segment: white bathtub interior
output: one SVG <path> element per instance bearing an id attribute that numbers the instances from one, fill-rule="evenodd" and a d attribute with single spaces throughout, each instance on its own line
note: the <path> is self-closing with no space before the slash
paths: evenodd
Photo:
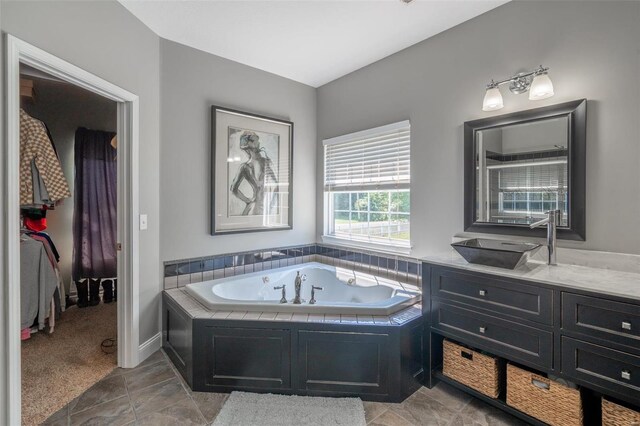
<path id="1" fill-rule="evenodd" d="M 301 312 L 335 314 L 357 314 L 388 315 L 420 301 L 420 292 L 417 287 L 368 274 L 351 271 L 315 262 L 296 265 L 187 285 L 186 291 L 208 308 L 214 310 L 234 310 L 272 312 Z M 304 302 L 299 305 L 291 303 L 295 295 L 294 281 L 298 272 L 306 278 L 301 287 L 301 296 Z M 287 304 L 280 303 L 282 291 L 273 287 L 286 286 Z M 316 304 L 309 304 L 311 297 L 311 286 L 323 287 L 315 292 Z"/>

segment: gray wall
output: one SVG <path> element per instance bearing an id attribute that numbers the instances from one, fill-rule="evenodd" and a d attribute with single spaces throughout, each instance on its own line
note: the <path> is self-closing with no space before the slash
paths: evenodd
<path id="1" fill-rule="evenodd" d="M 568 147 L 568 118 L 562 117 L 554 119 L 514 125 L 505 127 L 501 129 L 502 139 L 502 151 L 496 151 L 505 154 L 552 150 L 559 146 Z"/>
<path id="2" fill-rule="evenodd" d="M 587 242 L 561 242 L 562 246 L 640 254 L 640 52 L 640 2 L 532 2 L 509 3 L 400 52 L 319 88 L 318 93 L 317 202 L 318 208 L 317 235 L 322 235 L 322 139 L 410 118 L 412 130 L 412 225 L 413 255 L 420 256 L 447 249 L 453 235 L 463 232 L 463 138 L 462 125 L 465 121 L 583 98 L 588 98 L 587 183 Z M 503 78 L 515 72 L 533 68 L 540 64 L 551 67 L 550 75 L 555 87 L 555 97 L 541 101 L 529 101 L 526 95 L 513 95 L 503 90 L 505 109 L 487 114 L 480 110 L 485 86 L 491 78 Z"/>
<path id="3" fill-rule="evenodd" d="M 2 30 L 74 64 L 139 96 L 140 100 L 140 212 L 149 214 L 149 229 L 140 233 L 140 343 L 144 342 L 159 332 L 159 308 L 161 287 L 159 253 L 159 86 L 159 38 L 116 1 L 100 2 L 3 1 L 1 23 Z"/>
<path id="4" fill-rule="evenodd" d="M 160 160 L 161 214 L 160 260 L 173 260 L 224 253 L 315 242 L 315 206 L 316 90 L 308 86 L 165 40 L 161 40 L 161 153 Z M 294 207 L 293 230 L 261 233 L 210 236 L 210 172 L 211 138 L 210 109 L 212 104 L 274 117 L 288 119 L 294 122 Z"/>
<path id="5" fill-rule="evenodd" d="M 47 214 L 47 231 L 53 240 L 60 255 L 59 267 L 68 294 L 71 277 L 71 269 L 73 246 L 73 233 L 72 229 L 75 191 L 74 185 L 75 167 L 74 152 L 75 132 L 78 127 L 85 127 L 91 129 L 115 132 L 117 127 L 117 103 L 69 84 L 38 79 L 34 79 L 36 94 L 36 102 L 24 104 L 24 108 L 29 114 L 45 123 L 49 129 L 67 181 L 71 191 L 72 196 Z"/>

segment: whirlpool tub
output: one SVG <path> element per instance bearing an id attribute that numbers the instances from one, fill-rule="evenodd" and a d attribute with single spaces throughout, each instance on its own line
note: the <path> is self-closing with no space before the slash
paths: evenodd
<path id="1" fill-rule="evenodd" d="M 259 312 L 289 312 L 335 314 L 388 315 L 420 301 L 420 292 L 415 287 L 369 275 L 356 273 L 315 262 L 307 263 L 187 285 L 186 291 L 211 310 Z M 295 277 L 298 272 L 307 279 L 302 283 L 301 292 L 302 304 L 292 304 L 295 293 Z M 323 289 L 315 291 L 316 304 L 310 304 L 312 285 Z M 287 303 L 280 303 L 282 296 L 282 290 L 273 288 L 285 285 Z"/>

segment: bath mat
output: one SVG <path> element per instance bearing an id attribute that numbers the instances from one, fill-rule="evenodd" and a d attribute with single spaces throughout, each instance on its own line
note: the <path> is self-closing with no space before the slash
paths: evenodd
<path id="1" fill-rule="evenodd" d="M 329 425 L 362 426 L 366 425 L 363 403 L 359 398 L 337 398 L 278 395 L 270 394 L 260 394 L 241 392 L 233 392 L 229 397 L 215 420 L 212 426 L 252 426 L 256 425 L 267 426 L 324 426 Z"/>

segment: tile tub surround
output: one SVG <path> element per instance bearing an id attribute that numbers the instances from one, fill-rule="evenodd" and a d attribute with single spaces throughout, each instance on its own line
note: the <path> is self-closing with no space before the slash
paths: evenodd
<path id="1" fill-rule="evenodd" d="M 167 425 L 173 424 L 188 425 L 211 425 L 227 399 L 229 394 L 192 392 L 163 352 L 158 351 L 136 368 L 130 370 L 118 369 L 46 420 L 43 425 L 74 425 L 83 423 L 92 424 Z M 401 404 L 364 401 L 367 425 L 406 426 L 419 426 L 431 421 L 439 425 L 456 425 L 471 424 L 503 426 L 525 424 L 518 420 L 444 383 L 440 383 L 432 389 L 422 387 Z M 148 385 L 133 394 L 128 391 L 128 384 L 135 379 L 139 384 L 141 376 Z M 171 396 L 158 390 L 169 388 L 175 392 Z"/>
<path id="2" fill-rule="evenodd" d="M 307 245 L 283 248 L 276 248 L 252 252 L 230 253 L 206 257 L 164 262 L 164 290 L 182 287 L 187 284 L 271 269 L 314 261 L 350 270 L 357 271 L 414 285 L 419 286 L 421 281 L 421 260 L 402 256 L 395 256 L 372 251 L 358 251 L 322 244 Z"/>
<path id="3" fill-rule="evenodd" d="M 539 261 L 530 261 L 525 265 L 513 270 L 468 263 L 458 254 L 452 250 L 441 254 L 425 257 L 423 261 L 433 264 L 471 271 L 488 273 L 513 278 L 552 285 L 570 289 L 589 291 L 604 295 L 640 300 L 640 273 L 615 270 L 569 264 L 562 264 L 551 266 Z"/>
<path id="4" fill-rule="evenodd" d="M 190 295 L 182 288 L 165 290 L 165 294 L 176 303 L 193 319 L 208 319 L 258 321 L 285 321 L 319 323 L 335 323 L 371 325 L 402 325 L 422 315 L 422 305 L 418 303 L 387 316 L 315 314 L 283 312 L 259 312 L 211 310 L 200 303 Z"/>

